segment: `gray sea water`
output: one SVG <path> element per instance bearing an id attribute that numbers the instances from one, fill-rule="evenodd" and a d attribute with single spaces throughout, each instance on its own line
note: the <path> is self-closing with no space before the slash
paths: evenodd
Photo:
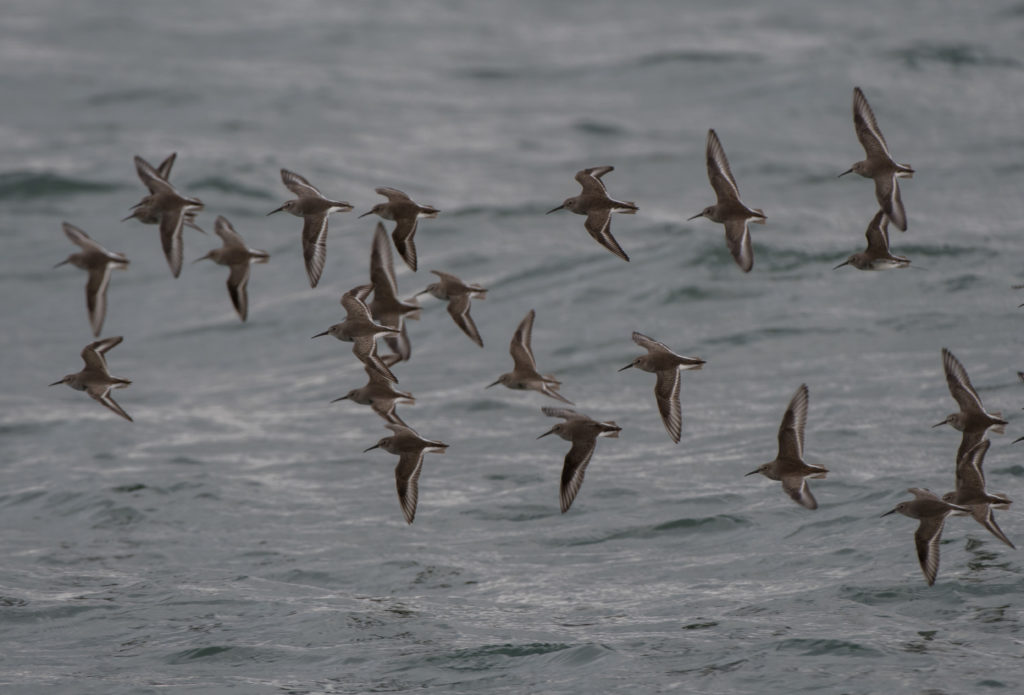
<path id="1" fill-rule="evenodd" d="M 915 486 L 951 490 L 958 432 L 930 426 L 955 409 L 939 361 L 942 346 L 959 356 L 988 407 L 1011 420 L 985 461 L 990 489 L 1020 498 L 1024 485 L 1020 446 L 1021 358 L 1021 183 L 1024 172 L 1024 6 L 1019 2 L 516 2 L 133 2 L 7 0 L 0 23 L 0 283 L 4 329 L 0 334 L 0 689 L 5 693 L 639 693 L 953 693 L 1024 690 L 1023 560 L 968 517 L 946 523 L 938 582 L 926 587 L 915 557 L 912 519 L 881 517 Z M 424 289 L 436 267 L 491 289 L 472 309 L 486 347 L 472 345 L 431 297 L 410 330 L 414 357 L 395 371 L 418 403 L 398 410 L 422 435 L 451 444 L 447 455 L 426 455 L 415 525 L 404 524 L 395 494 L 392 455 L 361 451 L 389 433 L 370 409 L 333 400 L 366 380 L 347 343 L 309 337 L 341 319 L 340 293 L 367 280 L 369 251 L 378 186 L 394 186 L 444 212 L 419 224 L 419 273 L 397 269 L 403 296 Z M 204 228 L 220 213 L 272 260 L 251 270 L 249 322 L 239 322 L 224 290 L 225 268 L 191 262 L 220 242 L 185 229 L 185 271 L 171 278 L 154 227 L 118 221 L 144 193 L 131 162 L 136 153 L 155 163 L 177 151 L 172 183 L 205 201 Z M 557 489 L 567 441 L 534 438 L 552 426 L 542 394 L 483 388 L 511 366 L 507 341 L 528 309 L 538 312 L 532 341 L 541 371 L 556 373 L 580 411 L 624 427 L 619 440 L 601 440 L 572 510 L 559 514 Z M 136 422 L 123 421 L 81 393 L 47 384 L 81 367 L 80 349 L 91 340 L 78 269 L 50 267 L 74 250 L 59 227 L 65 219 L 132 260 L 111 282 L 105 334 L 126 337 L 108 356 L 112 371 L 135 382 L 114 395 Z M 892 233 L 893 251 L 912 258 L 912 269 L 877 274 L 831 268 L 861 248 L 876 205 L 870 181 L 836 175 L 864 156 L 851 127 L 851 89 L 864 89 L 895 157 L 918 171 L 902 185 L 910 230 Z M 753 227 L 755 269 L 740 273 L 724 245 L 721 225 L 689 218 L 714 201 L 703 161 L 707 129 L 718 132 L 746 203 L 766 210 L 768 225 Z M 743 475 L 774 456 L 781 412 L 799 383 L 811 389 L 805 459 L 832 472 L 811 484 L 821 508 L 800 509 L 771 480 Z M 357 209 L 331 217 L 326 271 L 317 290 L 305 281 L 296 217 L 264 215 L 289 197 L 278 176 L 286 166 Z M 637 355 L 636 329 L 709 363 L 682 378 L 683 441 L 673 446 L 656 413 L 652 375 L 618 369 Z M 632 260 L 626 264 L 591 241 L 577 215 L 542 213 L 578 191 L 574 172 L 610 163 L 609 193 L 640 205 L 638 215 L 615 217 L 612 229 Z M 996 513 L 1009 538 L 1024 542 L 1019 510 Z"/>

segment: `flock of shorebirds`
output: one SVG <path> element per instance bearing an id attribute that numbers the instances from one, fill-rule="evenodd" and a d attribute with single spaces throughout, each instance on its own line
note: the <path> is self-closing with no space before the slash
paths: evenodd
<path id="1" fill-rule="evenodd" d="M 419 295 L 428 294 L 447 302 L 452 321 L 480 348 L 484 344 L 470 313 L 471 299 L 485 299 L 488 289 L 435 269 L 438 280 L 407 301 L 399 298 L 390 243 L 413 272 L 418 268 L 415 238 L 419 219 L 437 217 L 438 209 L 418 204 L 398 189 L 381 187 L 374 190 L 387 199 L 359 217 L 373 214 L 395 223 L 390 242 L 384 225 L 378 221 L 372 243 L 369 282 L 346 291 L 340 300 L 347 318 L 312 337 L 329 335 L 353 344 L 353 352 L 365 367 L 368 383 L 331 402 L 347 400 L 373 408 L 393 433 L 365 451 L 380 448 L 399 457 L 395 472 L 398 495 L 405 521 L 413 523 L 418 502 L 418 482 L 426 452 L 444 452 L 448 444 L 423 438 L 399 417 L 395 404 L 414 401 L 412 394 L 397 390 L 393 366 L 410 358 L 411 350 L 404 320 L 420 316 Z M 984 437 L 990 429 L 1001 433 L 1006 423 L 998 413 L 987 413 L 960 362 L 945 348 L 941 356 L 950 392 L 961 409 L 942 420 L 963 433 L 956 464 L 956 490 L 940 497 L 923 488 L 909 488 L 914 497 L 891 510 L 921 521 L 914 538 L 919 560 L 928 584 L 934 583 L 939 561 L 938 543 L 946 516 L 968 513 L 1005 544 L 1014 547 L 995 522 L 992 510 L 1010 504 L 1008 497 L 987 493 L 982 466 L 990 442 Z M 910 261 L 889 252 L 888 224 L 904 232 L 908 225 L 897 179 L 913 175 L 911 166 L 894 161 L 862 90 L 853 88 L 853 117 L 856 134 L 867 156 L 845 172 L 872 179 L 879 208 L 866 229 L 867 248 L 841 263 L 864 271 L 906 267 Z M 184 226 L 203 232 L 194 219 L 204 203 L 180 192 L 168 181 L 176 157 L 173 153 L 156 168 L 136 155 L 135 168 L 148 192 L 125 218 L 159 226 L 162 247 L 174 278 L 181 274 Z M 704 217 L 724 226 L 726 243 L 737 265 L 746 273 L 754 266 L 749 223 L 766 223 L 764 210 L 745 206 L 716 131 L 709 130 L 706 145 L 707 174 L 717 202 L 689 219 Z M 779 427 L 777 458 L 750 472 L 781 482 L 784 492 L 806 509 L 818 508 L 806 479 L 825 477 L 828 469 L 804 463 L 803 454 L 809 395 L 807 385 L 801 385 L 790 400 Z M 354 209 L 350 203 L 328 198 L 301 175 L 282 168 L 282 183 L 296 196 L 268 214 L 284 211 L 303 218 L 302 249 L 310 287 L 317 287 L 325 265 L 328 216 Z M 561 420 L 540 437 L 555 434 L 572 443 L 564 461 L 560 485 L 560 510 L 566 513 L 579 491 L 599 436 L 617 437 L 621 429 L 616 423 L 599 421 L 565 407 L 543 407 L 542 413 Z M 656 375 L 654 394 L 660 416 L 673 443 L 680 441 L 682 421 L 679 395 L 682 371 L 700 369 L 705 361 L 681 355 L 654 339 L 634 331 L 631 338 L 646 351 L 619 370 L 634 368 Z M 584 228 L 599 244 L 624 261 L 630 258 L 610 232 L 611 213 L 637 213 L 637 204 L 610 198 L 602 179 L 613 166 L 586 168 L 575 174 L 582 191 L 548 212 L 565 209 L 585 217 Z M 64 222 L 64 234 L 81 249 L 57 265 L 68 263 L 87 271 L 86 302 L 94 337 L 100 336 L 106 312 L 106 291 L 113 270 L 127 268 L 127 257 L 106 250 L 77 227 Z M 269 253 L 249 247 L 224 216 L 218 216 L 213 227 L 223 244 L 200 258 L 228 267 L 227 292 L 242 322 L 248 315 L 247 287 L 251 264 L 267 262 Z M 82 349 L 83 369 L 56 382 L 84 392 L 128 421 L 133 420 L 111 396 L 112 389 L 123 388 L 132 381 L 110 375 L 105 355 L 123 340 L 120 336 L 96 340 Z M 514 368 L 489 385 L 534 390 L 571 406 L 555 376 L 539 373 L 530 342 L 536 312 L 530 310 L 517 327 L 509 346 Z M 383 338 L 391 353 L 379 354 L 377 340 Z"/>

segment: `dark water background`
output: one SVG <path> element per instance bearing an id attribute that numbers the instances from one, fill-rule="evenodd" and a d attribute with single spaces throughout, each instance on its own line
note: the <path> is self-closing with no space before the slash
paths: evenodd
<path id="1" fill-rule="evenodd" d="M 948 521 L 937 584 L 925 586 L 913 550 L 913 520 L 880 516 L 916 486 L 951 490 L 958 433 L 929 427 L 953 410 L 938 354 L 946 346 L 963 361 L 987 406 L 1012 420 L 985 461 L 991 490 L 1021 494 L 1021 359 L 1021 182 L 1024 171 L 1024 4 L 1010 2 L 720 3 L 225 2 L 213 3 L 10 1 L 0 22 L 0 209 L 3 387 L 0 391 L 0 690 L 6 693 L 353 693 L 394 691 L 520 693 L 698 692 L 737 693 L 1013 692 L 1024 687 L 1021 558 L 969 518 Z M 418 402 L 399 411 L 422 435 L 452 444 L 446 456 L 427 455 L 415 525 L 404 525 L 394 492 L 392 455 L 360 452 L 388 433 L 369 408 L 330 401 L 366 380 L 348 345 L 308 337 L 341 319 L 339 294 L 366 279 L 369 251 L 377 186 L 395 186 L 444 213 L 419 225 L 420 272 L 398 269 L 402 294 L 423 290 L 436 267 L 491 289 L 472 309 L 487 349 L 472 345 L 432 298 L 411 328 L 413 360 L 396 371 Z M 131 163 L 136 153 L 155 163 L 175 150 L 174 184 L 206 202 L 202 225 L 224 213 L 250 244 L 273 255 L 251 272 L 249 323 L 239 323 L 224 290 L 225 268 L 186 264 L 218 243 L 186 229 L 182 278 L 171 278 L 153 227 L 118 221 L 143 193 Z M 533 343 L 540 369 L 558 374 L 580 411 L 624 426 L 620 440 L 602 440 L 570 513 L 559 515 L 556 490 L 566 441 L 534 438 L 554 423 L 539 412 L 544 396 L 483 387 L 509 368 L 508 338 L 529 308 L 538 311 Z M 109 356 L 112 371 L 135 382 L 114 396 L 137 420 L 131 425 L 73 390 L 45 386 L 81 365 L 78 353 L 91 338 L 82 300 L 83 273 L 52 266 L 74 250 L 59 229 L 65 219 L 133 262 L 111 282 L 105 335 L 126 336 Z M 902 187 L 910 228 L 891 242 L 914 268 L 875 274 L 831 268 L 862 247 L 875 204 L 870 181 L 836 175 L 862 156 L 849 115 L 852 86 L 863 87 L 895 156 L 918 170 Z M 707 128 L 718 131 L 747 204 L 766 209 L 768 225 L 754 227 L 755 269 L 746 276 L 735 267 L 715 223 L 686 219 L 714 201 L 703 163 Z M 742 475 L 775 456 L 777 423 L 798 384 L 810 385 L 806 459 L 832 472 L 812 485 L 821 509 L 799 509 L 770 480 Z M 290 196 L 278 179 L 286 166 L 357 209 L 331 218 L 326 272 L 318 289 L 308 288 L 299 251 L 299 219 L 264 215 Z M 673 446 L 654 409 L 652 375 L 614 371 L 636 356 L 635 329 L 709 362 L 683 378 L 683 441 Z M 641 213 L 612 223 L 632 262 L 623 263 L 589 239 L 578 216 L 542 214 L 576 191 L 575 170 L 608 163 L 611 195 L 639 203 Z M 1010 539 L 1024 539 L 1018 510 L 996 513 Z"/>

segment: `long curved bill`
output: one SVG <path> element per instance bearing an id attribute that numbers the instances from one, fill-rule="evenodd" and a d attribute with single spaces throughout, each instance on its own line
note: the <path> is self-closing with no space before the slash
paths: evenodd
<path id="1" fill-rule="evenodd" d="M 688 220 L 686 221 L 691 221 L 703 216 L 703 212 L 686 219 Z"/>
<path id="2" fill-rule="evenodd" d="M 838 175 L 837 178 L 853 172 L 853 169 L 851 168 Z"/>
<path id="3" fill-rule="evenodd" d="M 894 508 L 888 512 L 882 514 L 880 518 L 894 513 L 898 510 Z"/>
<path id="4" fill-rule="evenodd" d="M 943 421 L 931 426 L 933 428 L 934 428 L 947 424 L 947 420 L 943 420 Z"/>
<path id="5" fill-rule="evenodd" d="M 744 475 L 744 477 L 745 477 L 756 474 L 760 472 L 760 469 L 756 469 Z"/>
<path id="6" fill-rule="evenodd" d="M 339 398 L 337 398 L 331 401 L 331 403 L 338 402 L 342 400 L 348 399 L 349 397 L 350 396 L 346 395 Z"/>
<path id="7" fill-rule="evenodd" d="M 837 269 L 844 266 L 848 265 L 851 262 L 848 260 L 834 267 L 833 270 Z"/>
<path id="8" fill-rule="evenodd" d="M 501 383 L 501 380 L 499 379 L 485 387 L 485 388 L 489 388 L 493 386 L 497 385 Z"/>
<path id="9" fill-rule="evenodd" d="M 546 212 L 545 214 L 550 214 L 554 212 L 565 208 L 565 207 L 564 203 Z"/>
<path id="10" fill-rule="evenodd" d="M 555 431 L 554 427 L 552 429 L 537 437 L 537 439 L 539 439 L 549 435 L 555 432 Z"/>
<path id="11" fill-rule="evenodd" d="M 283 210 L 284 210 L 285 206 L 283 204 L 282 206 L 278 208 L 267 213 L 267 216 L 274 214 Z"/>
<path id="12" fill-rule="evenodd" d="M 365 453 L 369 451 L 380 447 L 380 444 L 378 443 L 364 450 L 363 453 Z"/>
<path id="13" fill-rule="evenodd" d="M 631 363 L 617 370 L 618 371 L 620 372 L 633 367 L 633 364 Z"/>
<path id="14" fill-rule="evenodd" d="M 313 338 L 324 336 L 329 334 L 329 331 L 325 331 L 310 337 Z"/>
<path id="15" fill-rule="evenodd" d="M 357 220 L 358 219 L 360 219 L 369 215 L 373 214 L 374 211 L 372 210 L 358 216 Z"/>

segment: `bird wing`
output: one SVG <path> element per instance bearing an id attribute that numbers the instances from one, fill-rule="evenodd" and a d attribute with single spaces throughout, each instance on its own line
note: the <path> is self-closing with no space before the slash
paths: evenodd
<path id="1" fill-rule="evenodd" d="M 991 444 L 990 440 L 985 439 L 976 443 L 959 458 L 956 465 L 956 483 L 957 499 L 969 500 L 979 495 L 985 495 L 985 479 L 982 469 L 984 457 Z"/>
<path id="2" fill-rule="evenodd" d="M 535 316 L 535 310 L 531 309 L 526 315 L 517 328 L 510 343 L 510 353 L 513 359 L 516 370 L 525 369 L 536 371 L 536 365 L 531 347 L 532 329 Z"/>
<path id="3" fill-rule="evenodd" d="M 602 196 L 606 196 L 606 188 L 600 177 L 614 170 L 613 166 L 601 166 L 584 169 L 577 172 L 574 178 L 581 185 L 584 194 L 597 194 Z"/>
<path id="4" fill-rule="evenodd" d="M 123 336 L 117 336 L 95 341 L 86 346 L 81 352 L 81 356 L 87 368 L 99 371 L 109 376 L 105 357 L 105 353 L 123 341 Z"/>
<path id="5" fill-rule="evenodd" d="M 578 413 L 575 410 L 566 408 L 559 408 L 548 406 L 543 406 L 541 409 L 544 414 L 553 417 L 557 417 L 567 420 L 590 419 L 585 416 Z"/>
<path id="6" fill-rule="evenodd" d="M 565 456 L 560 485 L 560 505 L 562 514 L 568 511 L 583 482 L 585 471 L 596 447 L 596 431 L 590 435 L 574 438 L 570 450 Z"/>
<path id="7" fill-rule="evenodd" d="M 803 460 L 804 434 L 807 416 L 809 393 L 806 384 L 802 384 L 794 394 L 783 417 L 778 434 L 779 446 L 778 459 Z"/>
<path id="8" fill-rule="evenodd" d="M 168 181 L 173 166 L 176 160 L 176 152 L 171 154 L 164 160 L 163 160 L 156 170 L 160 177 Z"/>
<path id="9" fill-rule="evenodd" d="M 964 367 L 954 355 L 947 349 L 943 348 L 941 353 L 948 386 L 952 396 L 963 412 L 984 412 L 984 408 L 978 395 L 972 384 Z"/>
<path id="10" fill-rule="evenodd" d="M 311 287 L 316 287 L 319 281 L 325 264 L 326 252 L 327 222 L 327 211 L 305 216 L 302 237 L 303 254 L 308 277 Z"/>
<path id="11" fill-rule="evenodd" d="M 416 248 L 413 239 L 418 226 L 416 216 L 405 218 L 396 221 L 396 225 L 392 233 L 392 237 L 396 249 L 411 270 L 416 271 L 417 267 L 417 257 Z"/>
<path id="12" fill-rule="evenodd" d="M 232 302 L 243 323 L 247 319 L 248 300 L 247 295 L 247 284 L 249 279 L 250 269 L 250 264 L 248 260 L 231 266 L 229 276 L 226 282 L 227 289 Z"/>
<path id="13" fill-rule="evenodd" d="M 69 223 L 63 221 L 62 226 L 64 232 L 70 241 L 86 251 L 93 251 L 101 253 L 108 256 L 110 255 L 104 248 L 90 238 L 84 231 Z"/>
<path id="14" fill-rule="evenodd" d="M 102 329 L 107 308 L 107 299 L 106 295 L 113 266 L 108 262 L 99 267 L 94 267 L 90 269 L 85 290 L 87 307 L 94 336 L 98 336 Z"/>
<path id="15" fill-rule="evenodd" d="M 382 223 L 378 222 L 375 231 L 371 249 L 370 270 L 370 278 L 377 296 L 384 294 L 392 299 L 397 297 L 397 284 L 395 278 L 393 256 L 385 227 Z"/>
<path id="16" fill-rule="evenodd" d="M 679 398 L 681 375 L 678 368 L 674 367 L 671 369 L 658 371 L 654 391 L 656 400 L 663 422 L 673 441 L 678 443 L 681 436 L 681 410 Z"/>
<path id="17" fill-rule="evenodd" d="M 915 544 L 920 565 L 929 587 L 934 583 L 939 565 L 939 542 L 945 519 L 945 515 L 922 518 L 915 534 Z"/>
<path id="18" fill-rule="evenodd" d="M 248 248 L 240 235 L 235 230 L 230 222 L 223 216 L 217 216 L 215 223 L 215 232 L 222 240 L 226 247 L 232 247 Z"/>
<path id="19" fill-rule="evenodd" d="M 748 222 L 743 218 L 731 217 L 724 223 L 726 243 L 738 266 L 745 272 L 749 272 L 753 265 L 753 254 Z"/>
<path id="20" fill-rule="evenodd" d="M 423 448 L 415 451 L 403 452 L 395 469 L 396 486 L 399 500 L 406 522 L 411 525 L 414 519 L 418 500 L 418 482 L 422 469 L 424 454 Z"/>
<path id="21" fill-rule="evenodd" d="M 360 361 L 366 366 L 376 371 L 391 382 L 397 383 L 397 379 L 388 367 L 383 362 L 377 353 L 376 340 L 371 336 L 356 337 L 353 341 L 353 352 Z"/>
<path id="22" fill-rule="evenodd" d="M 628 262 L 629 258 L 613 236 L 610 230 L 611 212 L 610 208 L 592 209 L 587 215 L 584 225 L 586 230 L 597 242 L 617 256 Z"/>
<path id="23" fill-rule="evenodd" d="M 144 159 L 136 155 L 134 161 L 137 173 L 140 179 L 152 195 L 169 188 L 174 189 L 170 185 L 165 176 L 163 176 L 156 170 Z"/>
<path id="24" fill-rule="evenodd" d="M 324 198 L 323 194 L 306 179 L 302 176 L 296 173 L 286 169 L 281 169 L 281 175 L 282 181 L 287 188 L 300 198 L 305 197 L 311 197 Z"/>
<path id="25" fill-rule="evenodd" d="M 160 234 L 162 247 L 173 275 L 176 279 L 180 275 L 182 263 L 183 250 L 182 233 L 185 216 L 185 205 L 178 205 L 172 209 L 166 210 L 160 214 Z"/>
<path id="26" fill-rule="evenodd" d="M 1004 533 L 995 521 L 991 504 L 981 504 L 977 505 L 971 505 L 971 515 L 997 538 L 1010 547 L 1015 549 L 1014 545 Z"/>
<path id="27" fill-rule="evenodd" d="M 873 218 L 865 231 L 865 235 L 867 242 L 867 252 L 872 253 L 880 257 L 885 257 L 890 255 L 888 239 L 888 235 L 882 225 L 887 218 L 885 211 L 880 209 Z"/>
<path id="28" fill-rule="evenodd" d="M 817 503 L 803 475 L 783 475 L 781 479 L 782 488 L 791 498 L 799 504 L 808 509 L 817 509 Z"/>
<path id="29" fill-rule="evenodd" d="M 706 150 L 706 158 L 709 181 L 716 194 L 719 203 L 728 200 L 739 201 L 739 191 L 722 146 L 714 129 L 708 131 Z"/>
<path id="30" fill-rule="evenodd" d="M 358 321 L 372 323 L 374 322 L 371 312 L 363 299 L 368 293 L 371 285 L 362 285 L 345 292 L 342 296 L 340 302 L 343 308 L 346 312 L 346 321 Z"/>
<path id="31" fill-rule="evenodd" d="M 899 230 L 905 231 L 907 227 L 906 215 L 895 173 L 889 176 L 878 176 L 874 177 L 876 192 L 876 198 L 886 215 Z"/>
<path id="32" fill-rule="evenodd" d="M 134 421 L 114 400 L 110 395 L 111 385 L 93 385 L 86 388 L 86 391 L 92 398 L 119 415 L 129 421 Z"/>
<path id="33" fill-rule="evenodd" d="M 380 187 L 375 189 L 375 192 L 387 198 L 389 202 L 393 203 L 400 202 L 412 202 L 408 195 L 397 189 L 389 187 Z"/>
<path id="34" fill-rule="evenodd" d="M 479 346 L 483 348 L 483 342 L 476 325 L 469 312 L 471 303 L 468 292 L 450 297 L 448 305 L 448 312 L 457 326 L 474 342 Z"/>
<path id="35" fill-rule="evenodd" d="M 854 124 L 857 137 L 869 158 L 880 157 L 891 159 L 885 140 L 878 126 L 873 112 L 859 87 L 854 87 L 852 107 Z"/>

